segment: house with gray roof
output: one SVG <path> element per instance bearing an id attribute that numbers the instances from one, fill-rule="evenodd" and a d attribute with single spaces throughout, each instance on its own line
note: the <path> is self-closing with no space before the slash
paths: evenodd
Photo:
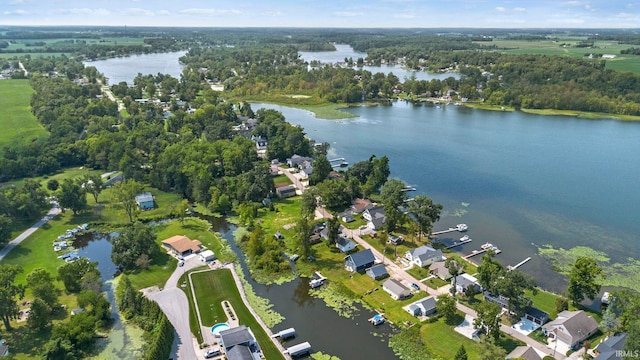
<path id="1" fill-rule="evenodd" d="M 345 266 L 348 271 L 355 272 L 363 272 L 368 268 L 374 265 L 375 261 L 375 257 L 370 249 L 366 249 L 349 255 L 345 258 Z"/>
<path id="2" fill-rule="evenodd" d="M 356 243 L 347 238 L 343 236 L 339 236 L 336 242 L 336 246 L 341 252 L 346 253 L 355 249 L 356 245 Z"/>
<path id="3" fill-rule="evenodd" d="M 140 194 L 135 197 L 135 201 L 138 206 L 141 210 L 146 210 L 154 208 L 154 199 L 153 195 L 149 192 L 145 192 L 141 194 Z"/>
<path id="4" fill-rule="evenodd" d="M 414 316 L 428 316 L 434 314 L 436 311 L 436 299 L 432 296 L 430 296 L 419 300 L 403 308 Z"/>
<path id="5" fill-rule="evenodd" d="M 379 264 L 366 269 L 366 274 L 375 280 L 378 280 L 389 276 L 389 275 L 384 265 L 385 264 Z"/>
<path id="6" fill-rule="evenodd" d="M 514 359 L 535 360 L 542 360 L 542 358 L 533 347 L 529 346 L 520 346 L 515 348 L 512 352 L 507 355 L 506 360 Z"/>
<path id="7" fill-rule="evenodd" d="M 243 325 L 226 330 L 220 332 L 220 345 L 224 350 L 228 360 L 255 360 L 254 353 L 259 360 L 259 346 L 251 330 L 244 325 Z"/>
<path id="8" fill-rule="evenodd" d="M 464 293 L 469 286 L 473 286 L 477 292 L 483 291 L 482 288 L 478 281 L 474 276 L 465 273 L 460 275 L 455 278 L 456 293 Z M 454 282 L 454 280 L 452 277 L 452 286 Z"/>
<path id="9" fill-rule="evenodd" d="M 563 343 L 570 348 L 574 349 L 583 341 L 595 333 L 598 329 L 598 325 L 596 321 L 582 310 L 576 311 L 569 311 L 565 310 L 558 314 L 556 319 L 544 325 L 542 328 L 543 333 L 551 340 L 556 340 Z"/>
<path id="10" fill-rule="evenodd" d="M 363 218 L 367 220 L 367 226 L 373 230 L 379 229 L 385 224 L 386 220 L 385 210 L 383 206 L 376 206 L 371 208 L 367 208 L 363 213 Z"/>
<path id="11" fill-rule="evenodd" d="M 313 161 L 313 159 L 309 157 L 302 156 L 295 154 L 290 158 L 287 158 L 286 161 L 289 166 L 293 168 L 293 167 L 297 167 L 306 161 L 311 162 Z"/>
<path id="12" fill-rule="evenodd" d="M 429 267 L 429 273 L 441 279 L 442 280 L 448 280 L 452 277 L 445 265 L 445 262 L 440 261 L 432 263 Z"/>
<path id="13" fill-rule="evenodd" d="M 384 291 L 390 294 L 393 299 L 397 300 L 401 300 L 409 296 L 411 293 L 410 289 L 405 286 L 397 280 L 393 279 L 389 279 L 383 283 L 382 287 Z"/>
<path id="14" fill-rule="evenodd" d="M 430 265 L 435 262 L 443 260 L 443 252 L 439 249 L 435 249 L 430 246 L 424 245 L 417 248 L 407 251 L 404 257 L 409 261 L 421 267 L 425 267 Z"/>
<path id="15" fill-rule="evenodd" d="M 597 345 L 593 352 L 598 355 L 593 360 L 614 360 L 623 359 L 622 352 L 628 333 L 619 333 L 612 336 L 607 337 L 604 341 Z"/>

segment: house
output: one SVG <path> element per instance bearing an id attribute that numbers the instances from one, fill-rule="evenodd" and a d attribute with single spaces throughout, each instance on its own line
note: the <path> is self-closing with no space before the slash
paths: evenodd
<path id="1" fill-rule="evenodd" d="M 405 308 L 411 315 L 416 316 L 428 316 L 434 314 L 436 311 L 436 299 L 432 296 L 430 296 L 419 300 L 409 305 Z"/>
<path id="2" fill-rule="evenodd" d="M 103 186 L 106 187 L 110 186 L 117 182 L 123 181 L 125 176 L 121 173 L 115 172 L 108 172 L 101 175 L 101 179 L 103 183 Z"/>
<path id="3" fill-rule="evenodd" d="M 300 176 L 301 175 L 303 179 L 307 179 L 312 175 L 313 171 L 313 166 L 310 164 L 308 164 L 302 168 L 300 172 Z"/>
<path id="4" fill-rule="evenodd" d="M 548 321 L 549 317 L 548 313 L 532 306 L 530 306 L 525 309 L 525 319 L 530 321 L 538 325 L 538 327 L 541 326 Z M 495 295 L 485 292 L 484 294 L 484 298 L 486 301 L 495 303 L 499 305 L 504 309 L 508 308 L 509 304 L 509 298 L 501 295 Z"/>
<path id="5" fill-rule="evenodd" d="M 201 248 L 201 242 L 197 240 L 192 240 L 185 236 L 176 235 L 162 241 L 162 246 L 176 255 L 179 256 L 189 255 L 190 254 L 199 252 Z"/>
<path id="6" fill-rule="evenodd" d="M 407 251 L 404 257 L 409 261 L 421 267 L 425 267 L 430 265 L 435 262 L 443 260 L 443 253 L 439 248 L 438 250 L 426 245 L 424 245 L 417 248 Z"/>
<path id="7" fill-rule="evenodd" d="M 355 249 L 356 245 L 356 243 L 347 238 L 343 236 L 339 236 L 336 242 L 336 246 L 341 252 L 346 253 Z"/>
<path id="8" fill-rule="evenodd" d="M 154 208 L 154 199 L 153 195 L 149 192 L 145 192 L 136 196 L 135 199 L 136 203 L 141 210 L 146 210 Z"/>
<path id="9" fill-rule="evenodd" d="M 296 195 L 296 190 L 295 186 L 291 185 L 284 185 L 286 186 L 281 186 L 276 188 L 275 190 L 278 197 L 279 198 L 286 198 L 291 197 Z"/>
<path id="10" fill-rule="evenodd" d="M 507 355 L 506 360 L 514 359 L 535 360 L 542 360 L 542 358 L 533 347 L 529 346 L 520 346 L 515 348 L 512 352 Z"/>
<path id="11" fill-rule="evenodd" d="M 345 266 L 348 271 L 355 272 L 361 272 L 372 266 L 375 262 L 375 257 L 370 249 L 366 249 L 349 255 L 345 258 Z"/>
<path id="12" fill-rule="evenodd" d="M 0 357 L 7 357 L 9 354 L 9 349 L 8 345 L 5 344 L 1 338 L 0 340 Z"/>
<path id="13" fill-rule="evenodd" d="M 378 229 L 384 225 L 386 219 L 385 215 L 384 206 L 377 206 L 366 209 L 363 213 L 363 217 L 367 220 L 367 226 L 373 230 Z"/>
<path id="14" fill-rule="evenodd" d="M 346 223 L 353 222 L 355 220 L 352 214 L 344 213 L 340 215 L 341 220 Z"/>
<path id="15" fill-rule="evenodd" d="M 619 333 L 612 336 L 607 337 L 604 341 L 597 345 L 593 352 L 598 355 L 593 360 L 615 360 L 622 359 L 622 351 L 627 337 L 627 333 Z"/>
<path id="16" fill-rule="evenodd" d="M 389 276 L 389 275 L 384 265 L 385 264 L 379 264 L 366 269 L 366 274 L 370 277 L 375 280 L 378 280 Z"/>
<path id="17" fill-rule="evenodd" d="M 201 261 L 206 262 L 212 261 L 215 260 L 215 255 L 213 251 L 211 250 L 205 250 L 199 254 Z"/>
<path id="18" fill-rule="evenodd" d="M 394 300 L 401 300 L 409 296 L 411 294 L 411 290 L 398 281 L 394 279 L 389 279 L 383 283 L 382 287 L 385 292 L 389 293 Z"/>
<path id="19" fill-rule="evenodd" d="M 266 139 L 260 136 L 252 136 L 251 139 L 252 140 L 256 143 L 256 147 L 258 151 L 263 150 L 264 152 L 267 148 L 268 143 Z"/>
<path id="20" fill-rule="evenodd" d="M 74 316 L 79 314 L 82 313 L 86 312 L 86 309 L 84 308 L 76 308 L 71 311 L 70 316 Z"/>
<path id="21" fill-rule="evenodd" d="M 290 158 L 287 158 L 286 161 L 290 168 L 291 167 L 297 167 L 304 162 L 307 161 L 311 162 L 312 160 L 311 158 L 302 156 L 295 154 Z"/>
<path id="22" fill-rule="evenodd" d="M 254 355 L 258 356 L 259 346 L 251 330 L 244 325 L 243 325 L 226 330 L 220 332 L 220 346 L 224 349 L 227 360 L 251 360 L 255 359 Z"/>
<path id="23" fill-rule="evenodd" d="M 558 314 L 556 319 L 546 324 L 542 327 L 542 331 L 551 341 L 556 340 L 563 343 L 573 349 L 586 339 L 595 333 L 598 329 L 598 325 L 596 321 L 582 310 L 574 311 L 569 311 L 565 310 Z"/>
<path id="24" fill-rule="evenodd" d="M 429 267 L 429 273 L 441 279 L 442 280 L 448 280 L 451 278 L 451 274 L 449 272 L 448 268 L 446 268 L 445 263 L 440 261 L 441 262 L 436 262 L 432 263 Z"/>
<path id="25" fill-rule="evenodd" d="M 470 285 L 474 287 L 477 292 L 482 291 L 482 288 L 477 279 L 471 275 L 465 273 L 455 277 L 456 293 L 465 293 L 466 290 Z M 452 285 L 454 281 L 452 277 Z"/>
<path id="26" fill-rule="evenodd" d="M 366 210 L 370 208 L 375 207 L 374 206 L 371 201 L 372 200 L 366 199 L 357 198 L 352 202 L 351 209 L 352 211 L 357 214 L 363 213 Z"/>
<path id="27" fill-rule="evenodd" d="M 390 235 L 387 241 L 387 244 L 393 245 L 397 245 L 401 244 L 404 240 L 402 237 L 394 235 Z"/>

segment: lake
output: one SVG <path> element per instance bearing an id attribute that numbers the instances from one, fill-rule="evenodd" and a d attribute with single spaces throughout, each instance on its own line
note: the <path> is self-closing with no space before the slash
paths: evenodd
<path id="1" fill-rule="evenodd" d="M 151 74 L 155 76 L 159 73 L 168 74 L 175 78 L 180 79 L 183 66 L 179 63 L 178 59 L 186 54 L 186 50 L 177 52 L 144 54 L 93 61 L 84 63 L 85 66 L 94 66 L 98 71 L 106 76 L 109 85 L 115 85 L 123 81 L 127 83 L 132 86 L 134 78 L 140 73 L 144 75 Z"/>
<path id="2" fill-rule="evenodd" d="M 389 157 L 392 177 L 399 178 L 417 188 L 417 193 L 425 194 L 444 205 L 444 214 L 433 230 L 445 229 L 458 223 L 467 223 L 473 242 L 457 249 L 466 255 L 486 242 L 491 242 L 504 251 L 495 258 L 505 264 L 514 265 L 530 255 L 534 258 L 520 269 L 534 276 L 542 287 L 554 291 L 562 291 L 566 284 L 562 277 L 551 270 L 550 263 L 537 255 L 539 247 L 545 245 L 567 249 L 579 246 L 586 246 L 607 253 L 612 268 L 616 264 L 621 269 L 637 265 L 634 259 L 640 258 L 640 222 L 636 221 L 640 208 L 640 193 L 636 187 L 640 178 L 640 163 L 634 159 L 640 152 L 640 124 L 610 120 L 591 121 L 569 117 L 532 115 L 519 112 L 492 112 L 451 105 L 441 107 L 429 105 L 416 106 L 405 102 L 395 102 L 390 106 L 365 106 L 344 110 L 359 116 L 351 119 L 331 120 L 317 119 L 307 111 L 268 104 L 252 104 L 253 110 L 263 107 L 281 111 L 289 122 L 303 127 L 310 138 L 331 144 L 330 157 L 344 157 L 351 163 L 368 159 L 372 155 Z M 619 272 L 617 277 L 606 279 L 610 283 L 630 280 L 634 273 Z M 459 233 L 452 233 L 451 238 L 461 237 Z"/>

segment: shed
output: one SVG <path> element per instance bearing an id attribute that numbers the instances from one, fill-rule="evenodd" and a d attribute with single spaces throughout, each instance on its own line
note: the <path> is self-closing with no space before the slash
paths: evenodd
<path id="1" fill-rule="evenodd" d="M 276 195 L 280 198 L 284 198 L 291 197 L 296 195 L 296 188 L 292 185 L 287 185 L 285 186 L 277 187 L 275 191 L 276 191 Z"/>
<path id="2" fill-rule="evenodd" d="M 389 275 L 384 265 L 385 264 L 379 264 L 366 269 L 366 274 L 375 280 L 381 279 L 389 276 Z"/>
<path id="3" fill-rule="evenodd" d="M 398 281 L 394 279 L 389 279 L 384 282 L 382 286 L 383 290 L 390 294 L 392 298 L 396 300 L 400 300 L 407 297 L 411 294 L 411 290 Z"/>
<path id="4" fill-rule="evenodd" d="M 288 348 L 287 351 L 292 357 L 298 356 L 310 353 L 311 349 L 311 345 L 307 342 L 303 342 L 305 343 L 298 344 Z"/>
<path id="5" fill-rule="evenodd" d="M 289 328 L 279 332 L 277 335 L 280 339 L 284 340 L 285 339 L 292 338 L 296 336 L 296 332 L 294 328 Z"/>
<path id="6" fill-rule="evenodd" d="M 135 199 L 136 203 L 141 210 L 146 210 L 154 208 L 154 199 L 153 195 L 149 192 L 145 192 L 136 196 Z"/>
<path id="7" fill-rule="evenodd" d="M 201 261 L 206 262 L 215 260 L 216 257 L 215 256 L 214 252 L 211 250 L 205 250 L 199 254 Z"/>

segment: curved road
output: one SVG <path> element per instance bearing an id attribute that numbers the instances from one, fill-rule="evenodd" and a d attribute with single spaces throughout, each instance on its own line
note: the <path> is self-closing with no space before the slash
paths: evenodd
<path id="1" fill-rule="evenodd" d="M 7 244 L 0 252 L 0 261 L 14 248 L 32 234 L 39 228 L 60 213 L 61 209 L 56 206 L 54 206 L 42 219 L 33 225 Z"/>

